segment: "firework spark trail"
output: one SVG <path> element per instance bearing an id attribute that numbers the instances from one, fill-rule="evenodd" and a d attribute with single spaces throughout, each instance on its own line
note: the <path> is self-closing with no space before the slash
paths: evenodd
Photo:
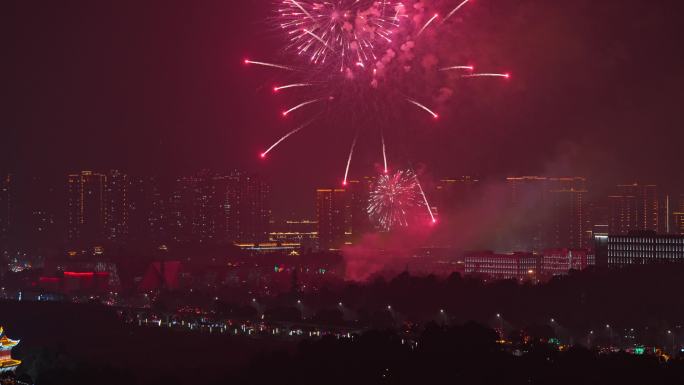
<path id="1" fill-rule="evenodd" d="M 420 30 L 417 34 L 416 37 L 420 36 L 423 32 L 423 31 L 440 15 L 436 14 L 431 18 L 430 18 Z"/>
<path id="2" fill-rule="evenodd" d="M 260 158 L 265 158 L 268 154 L 270 152 L 288 138 L 298 132 L 312 123 L 315 119 L 316 118 L 314 118 L 309 121 L 301 125 L 283 136 L 269 147 L 267 150 L 260 154 Z"/>
<path id="3" fill-rule="evenodd" d="M 388 168 L 386 152 L 386 147 L 385 143 L 384 130 L 381 129 L 382 150 L 384 165 L 384 173 L 387 174 L 388 172 Z"/>
<path id="4" fill-rule="evenodd" d="M 296 84 L 291 84 L 280 86 L 278 86 L 274 87 L 274 92 L 277 92 L 281 90 L 286 89 L 300 87 L 304 87 L 313 86 L 313 84 L 309 83 L 294 83 Z"/>
<path id="5" fill-rule="evenodd" d="M 464 70 L 473 71 L 474 69 L 474 67 L 472 66 L 460 65 L 456 66 L 452 66 L 448 67 L 440 68 L 439 71 L 443 71 L 460 70 Z"/>
<path id="6" fill-rule="evenodd" d="M 296 6 L 309 18 L 315 23 L 316 23 L 316 20 L 312 17 L 310 13 L 305 10 L 297 1 L 293 0 L 289 0 L 290 2 Z"/>
<path id="7" fill-rule="evenodd" d="M 414 100 L 407 98 L 406 100 L 411 103 L 424 110 L 433 116 L 433 118 L 437 119 L 440 116 L 434 112 L 430 109 L 424 105 Z"/>
<path id="8" fill-rule="evenodd" d="M 287 110 L 282 113 L 283 116 L 286 116 L 292 112 L 297 110 L 303 107 L 320 101 L 324 99 L 323 98 L 319 98 L 317 99 L 313 99 L 299 104 Z"/>
<path id="9" fill-rule="evenodd" d="M 432 223 L 436 223 L 436 220 L 433 214 L 432 209 L 429 203 L 425 193 L 421 185 L 417 175 L 414 173 L 415 178 L 419 189 L 422 196 L 427 209 L 432 221 Z"/>
<path id="10" fill-rule="evenodd" d="M 281 69 L 291 71 L 295 71 L 296 69 L 295 68 L 283 65 L 270 63 L 255 61 L 250 60 L 245 58 L 244 63 L 247 64 L 251 64 L 269 67 Z"/>
<path id="11" fill-rule="evenodd" d="M 510 74 L 506 73 L 475 73 L 477 74 L 472 74 L 462 75 L 463 78 L 467 78 L 486 77 L 495 77 L 510 78 Z"/>
<path id="12" fill-rule="evenodd" d="M 466 5 L 469 1 L 470 0 L 465 0 L 462 2 L 451 11 L 449 13 L 443 20 L 442 23 L 446 22 L 449 18 L 455 14 L 459 9 Z"/>
<path id="13" fill-rule="evenodd" d="M 302 30 L 323 44 L 329 50 L 334 52 L 334 49 L 330 47 L 326 41 L 325 41 L 320 37 L 314 33 L 306 29 Z"/>
<path id="14" fill-rule="evenodd" d="M 346 186 L 347 184 L 348 176 L 351 163 L 353 154 L 358 137 L 358 130 L 353 140 L 349 154 L 348 160 L 346 165 L 345 174 L 343 182 L 343 185 Z"/>

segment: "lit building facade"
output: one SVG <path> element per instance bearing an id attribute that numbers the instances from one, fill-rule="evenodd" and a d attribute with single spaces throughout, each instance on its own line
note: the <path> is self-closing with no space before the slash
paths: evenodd
<path id="1" fill-rule="evenodd" d="M 660 222 L 660 215 L 659 200 L 657 186 L 653 185 L 640 185 L 636 183 L 616 186 L 616 193 L 608 197 L 610 210 L 609 229 L 609 234 L 626 234 L 632 231 L 653 231 L 657 232 L 661 229 Z"/>
<path id="2" fill-rule="evenodd" d="M 547 249 L 542 252 L 541 263 L 541 274 L 550 276 L 563 275 L 567 275 L 570 270 L 582 270 L 589 266 L 594 264 L 592 256 L 586 249 L 575 249 L 561 248 L 559 249 Z"/>
<path id="3" fill-rule="evenodd" d="M 365 177 L 360 180 L 348 180 L 346 189 L 348 198 L 347 203 L 347 227 L 345 232 L 350 235 L 350 240 L 354 241 L 359 239 L 365 233 L 373 229 L 367 210 L 371 188 L 374 181 L 371 177 Z"/>
<path id="4" fill-rule="evenodd" d="M 673 226 L 674 232 L 675 234 L 684 235 L 684 211 L 680 212 L 674 212 L 673 215 Z"/>
<path id="5" fill-rule="evenodd" d="M 679 196 L 678 203 L 675 210 L 672 214 L 672 227 L 671 232 L 675 234 L 684 235 L 684 194 Z"/>
<path id="6" fill-rule="evenodd" d="M 649 231 L 640 231 L 622 235 L 596 236 L 596 258 L 597 262 L 610 267 L 617 267 L 640 264 L 680 262 L 684 262 L 684 235 L 675 235 L 659 234 Z"/>
<path id="7" fill-rule="evenodd" d="M 21 361 L 12 358 L 11 353 L 12 349 L 18 345 L 20 341 L 18 340 L 11 340 L 5 335 L 4 328 L 0 325 L 0 373 L 2 373 L 10 371 L 14 371 L 21 363 Z"/>
<path id="8" fill-rule="evenodd" d="M 465 255 L 464 260 L 466 274 L 479 274 L 486 275 L 494 279 L 536 280 L 540 267 L 540 260 L 539 256 L 532 253 L 522 252 L 503 254 L 490 251 L 485 251 L 481 252 L 471 253 Z"/>
<path id="9" fill-rule="evenodd" d="M 129 193 L 129 219 L 128 223 L 129 234 L 129 238 L 140 241 L 149 241 L 159 243 L 168 240 L 170 223 L 168 210 L 168 203 L 161 191 L 157 178 L 153 177 L 138 177 L 136 178 L 131 178 Z"/>
<path id="10" fill-rule="evenodd" d="M 227 227 L 229 239 L 240 242 L 261 242 L 269 239 L 271 217 L 270 202 L 270 186 L 258 177 L 238 172 L 235 172 L 228 177 L 228 192 L 226 204 L 227 222 Z"/>
<path id="11" fill-rule="evenodd" d="M 548 196 L 548 207 L 551 217 L 545 226 L 545 232 L 544 243 L 546 247 L 555 248 L 571 248 L 578 249 L 587 247 L 591 237 L 587 232 L 587 220 L 586 222 L 587 208 L 586 204 L 587 198 L 587 190 L 577 190 L 572 189 L 554 190 L 549 191 Z"/>
<path id="12" fill-rule="evenodd" d="M 289 220 L 276 224 L 275 226 L 269 234 L 269 241 L 284 244 L 299 244 L 302 250 L 315 249 L 318 238 L 318 231 L 317 233 L 318 221 L 304 219 L 302 220 Z"/>
<path id="13" fill-rule="evenodd" d="M 202 242 L 215 241 L 258 242 L 268 240 L 271 213 L 269 203 L 269 186 L 258 178 L 237 172 L 224 176 L 204 172 L 194 176 L 177 179 L 170 201 L 170 216 L 172 237 L 177 241 L 198 241 Z"/>
<path id="14" fill-rule="evenodd" d="M 107 221 L 106 204 L 106 189 L 107 179 L 106 175 L 89 171 L 83 171 L 78 174 L 72 174 L 68 176 L 67 189 L 68 208 L 67 213 L 68 239 L 74 241 L 98 241 L 104 238 Z"/>
<path id="15" fill-rule="evenodd" d="M 121 242 L 127 239 L 129 232 L 130 206 L 130 197 L 131 181 L 129 176 L 117 170 L 110 171 L 107 179 L 105 200 L 106 202 L 106 236 L 110 241 Z"/>
<path id="16" fill-rule="evenodd" d="M 345 189 L 318 189 L 316 192 L 316 209 L 318 226 L 317 230 L 318 236 L 318 246 L 320 250 L 335 250 L 341 248 L 345 241 L 345 235 L 347 227 L 347 198 Z"/>
<path id="17" fill-rule="evenodd" d="M 0 175 L 0 241 L 9 235 L 11 223 L 12 195 L 12 177 L 9 173 L 5 175 Z"/>

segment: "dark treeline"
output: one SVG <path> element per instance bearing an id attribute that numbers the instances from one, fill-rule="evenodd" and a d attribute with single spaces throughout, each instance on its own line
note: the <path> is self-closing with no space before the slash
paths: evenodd
<path id="1" fill-rule="evenodd" d="M 442 326 L 432 323 L 425 328 L 417 342 L 417 347 L 411 347 L 396 332 L 369 331 L 353 341 L 326 337 L 319 341 L 302 343 L 295 355 L 274 354 L 261 356 L 247 369 L 231 379 L 230 383 L 253 384 L 418 384 L 625 384 L 679 384 L 684 382 L 684 363 L 680 360 L 671 360 L 667 363 L 654 356 L 636 356 L 620 353 L 602 355 L 578 346 L 562 352 L 548 344 L 539 342 L 527 345 L 525 354 L 519 355 L 510 354 L 497 343 L 497 333 L 493 330 L 475 323 L 467 323 L 461 326 Z"/>
<path id="2" fill-rule="evenodd" d="M 24 362 L 18 373 L 29 375 L 39 384 L 97 384 L 282 383 L 477 383 L 538 384 L 684 383 L 681 361 L 664 363 L 654 356 L 633 356 L 625 353 L 597 354 L 597 348 L 611 344 L 625 348 L 638 344 L 661 347 L 667 351 L 681 343 L 684 306 L 680 291 L 684 265 L 635 266 L 618 270 L 586 270 L 536 286 L 511 282 L 486 282 L 456 275 L 443 279 L 402 274 L 390 280 L 379 279 L 363 284 L 357 283 L 327 288 L 307 295 L 294 291 L 264 305 L 266 321 L 292 320 L 327 325 L 357 326 L 367 330 L 352 340 L 329 337 L 296 345 L 294 340 L 232 336 L 142 327 L 123 323 L 112 308 L 95 305 L 60 303 L 0 302 L 0 320 L 11 337 L 23 340 L 13 353 Z M 553 336 L 574 347 L 562 352 L 543 342 Z M 496 329 L 503 327 L 512 345 L 498 345 Z M 217 318 L 246 307 L 234 308 L 218 302 Z M 624 337 L 625 327 L 637 330 L 633 340 Z M 528 353 L 516 357 L 510 349 L 520 347 Z M 586 338 L 589 328 L 596 331 L 594 339 Z M 255 310 L 237 316 L 257 317 Z M 301 298 L 302 306 L 291 306 L 295 298 Z M 668 340 L 665 330 L 674 331 Z"/>
<path id="3" fill-rule="evenodd" d="M 564 327 L 579 332 L 583 332 L 609 324 L 614 327 L 631 328 L 648 327 L 662 329 L 673 328 L 684 320 L 684 297 L 676 294 L 681 291 L 681 280 L 684 275 L 684 264 L 664 264 L 627 267 L 620 269 L 602 269 L 592 268 L 581 272 L 575 271 L 568 276 L 557 277 L 546 283 L 536 285 L 519 283 L 515 281 L 495 281 L 485 282 L 476 278 L 454 274 L 445 279 L 440 279 L 433 276 L 418 277 L 403 273 L 390 280 L 380 278 L 365 284 L 350 284 L 341 288 L 324 290 L 303 296 L 303 302 L 315 308 L 335 307 L 339 302 L 364 314 L 385 310 L 390 305 L 395 318 L 416 321 L 441 320 L 440 310 L 444 310 L 447 319 L 460 323 L 471 320 L 492 324 L 499 313 L 510 327 L 522 327 L 532 324 L 548 324 L 551 318 Z"/>

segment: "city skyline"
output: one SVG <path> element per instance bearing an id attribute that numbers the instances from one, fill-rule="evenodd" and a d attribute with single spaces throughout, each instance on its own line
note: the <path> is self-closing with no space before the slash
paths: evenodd
<path id="1" fill-rule="evenodd" d="M 158 244 L 193 242 L 213 243 L 232 242 L 240 244 L 278 242 L 303 245 L 303 249 L 339 250 L 350 245 L 364 244 L 363 238 L 370 234 L 387 232 L 394 233 L 400 229 L 383 229 L 374 224 L 367 208 L 374 183 L 372 176 L 350 181 L 347 188 L 321 187 L 308 193 L 309 209 L 301 211 L 280 207 L 270 185 L 260 178 L 234 170 L 226 174 L 204 170 L 191 175 L 161 180 L 155 177 L 130 175 L 118 170 L 86 171 L 65 175 L 61 183 L 47 183 L 15 175 L 5 175 L 2 186 L 0 223 L 4 240 L 30 239 L 42 245 L 111 243 L 116 244 L 154 242 Z M 464 249 L 493 249 L 504 252 L 521 251 L 541 252 L 546 249 L 592 249 L 596 235 L 625 235 L 635 231 L 652 231 L 663 234 L 679 234 L 683 232 L 681 221 L 684 204 L 684 194 L 665 192 L 657 186 L 634 183 L 613 186 L 613 193 L 600 196 L 590 195 L 592 182 L 582 177 L 562 177 L 532 176 L 508 177 L 493 184 L 465 176 L 457 178 L 442 178 L 436 183 L 426 185 L 425 191 L 438 223 L 428 237 L 421 241 L 424 245 L 457 247 Z M 423 213 L 401 226 L 413 231 L 429 218 Z M 475 237 L 452 238 L 455 231 L 470 233 Z"/>

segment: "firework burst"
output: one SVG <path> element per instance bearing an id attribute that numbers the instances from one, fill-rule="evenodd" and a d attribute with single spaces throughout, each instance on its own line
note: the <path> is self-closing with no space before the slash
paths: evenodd
<path id="1" fill-rule="evenodd" d="M 275 0 L 272 25 L 279 31 L 285 54 L 282 64 L 245 59 L 244 63 L 287 73 L 287 81 L 272 87 L 275 94 L 286 94 L 289 101 L 283 109 L 282 116 L 294 121 L 294 127 L 259 154 L 261 158 L 317 119 L 309 118 L 306 124 L 297 123 L 297 119 L 311 114 L 327 120 L 327 125 L 351 127 L 351 147 L 345 163 L 343 185 L 347 182 L 354 152 L 368 131 L 377 131 L 385 174 L 389 173 L 386 135 L 397 135 L 387 127 L 397 127 L 395 118 L 403 113 L 401 106 L 410 106 L 436 120 L 440 116 L 435 103 L 444 103 L 442 91 L 446 88 L 450 93 L 453 86 L 447 83 L 457 80 L 491 77 L 509 79 L 508 73 L 475 72 L 474 66 L 466 63 L 441 62 L 437 55 L 440 33 L 435 33 L 436 29 L 453 28 L 454 24 L 448 21 L 468 4 L 470 0 L 406 0 L 402 1 L 380 0 Z M 407 174 L 413 175 L 420 195 L 427 201 L 414 173 L 406 171 L 386 178 L 386 183 L 398 176 L 404 179 Z M 399 223 L 388 218 L 382 222 Z"/>
<path id="2" fill-rule="evenodd" d="M 382 231 L 389 231 L 395 228 L 408 226 L 418 218 L 421 217 L 420 213 L 427 204 L 423 200 L 422 189 L 417 177 L 413 171 L 409 170 L 400 170 L 393 173 L 380 175 L 376 180 L 370 194 L 369 203 L 367 209 L 368 214 L 372 222 Z"/>

